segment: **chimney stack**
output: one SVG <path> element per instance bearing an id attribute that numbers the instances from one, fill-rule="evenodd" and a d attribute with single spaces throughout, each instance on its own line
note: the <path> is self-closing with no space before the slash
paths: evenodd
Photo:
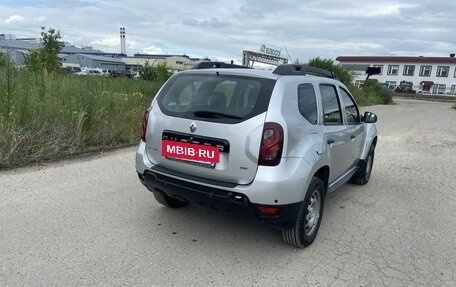
<path id="1" fill-rule="evenodd" d="M 125 33 L 125 27 L 120 27 L 120 35 L 121 49 L 121 53 L 126 55 L 126 50 Z"/>

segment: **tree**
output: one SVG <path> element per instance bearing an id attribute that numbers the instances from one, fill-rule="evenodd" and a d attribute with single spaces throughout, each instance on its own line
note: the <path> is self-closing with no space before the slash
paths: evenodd
<path id="1" fill-rule="evenodd" d="M 339 64 L 334 63 L 334 60 L 330 59 L 325 59 L 318 57 L 310 59 L 307 65 L 310 66 L 321 68 L 335 73 L 338 77 L 340 81 L 346 85 L 348 85 L 352 82 L 353 78 L 351 74 L 347 71 Z"/>
<path id="2" fill-rule="evenodd" d="M 60 41 L 61 37 L 60 31 L 53 28 L 48 28 L 46 31 L 45 27 L 41 27 L 42 30 L 41 35 L 41 47 L 37 49 L 31 51 L 25 58 L 25 63 L 28 68 L 34 71 L 43 70 L 48 73 L 60 71 L 60 66 L 58 56 L 58 54 L 63 46 L 65 45 Z"/>

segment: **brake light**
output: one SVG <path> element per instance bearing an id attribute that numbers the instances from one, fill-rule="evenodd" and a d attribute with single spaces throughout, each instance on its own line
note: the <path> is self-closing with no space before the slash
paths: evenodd
<path id="1" fill-rule="evenodd" d="M 261 144 L 258 164 L 266 166 L 275 166 L 280 163 L 283 147 L 283 128 L 277 123 L 272 122 L 268 122 L 264 124 L 263 133 Z"/>
<path id="2" fill-rule="evenodd" d="M 143 117 L 141 123 L 141 135 L 140 133 L 141 139 L 142 141 L 146 142 L 146 133 L 148 122 L 149 113 L 151 109 L 150 107 L 144 112 Z"/>

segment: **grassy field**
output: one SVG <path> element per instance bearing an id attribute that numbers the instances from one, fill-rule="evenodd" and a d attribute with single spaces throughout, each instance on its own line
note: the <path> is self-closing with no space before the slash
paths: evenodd
<path id="1" fill-rule="evenodd" d="M 87 152 L 113 148 L 137 143 L 139 138 L 139 125 L 142 114 L 162 84 L 125 78 L 117 78 L 78 76 L 63 74 L 52 74 L 34 73 L 26 70 L 10 69 L 0 66 L 0 168 L 19 166 L 50 159 Z"/>

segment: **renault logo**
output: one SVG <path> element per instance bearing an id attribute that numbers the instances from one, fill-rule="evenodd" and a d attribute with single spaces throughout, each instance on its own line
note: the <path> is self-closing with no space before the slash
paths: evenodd
<path id="1" fill-rule="evenodd" d="M 189 127 L 191 132 L 194 133 L 197 128 L 196 124 L 194 123 L 196 122 L 192 122 Z"/>

